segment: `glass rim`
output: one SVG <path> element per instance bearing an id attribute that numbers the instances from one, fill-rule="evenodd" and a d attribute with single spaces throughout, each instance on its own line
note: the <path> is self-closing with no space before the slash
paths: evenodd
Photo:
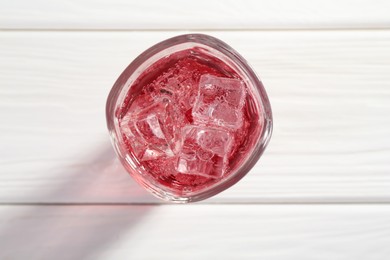
<path id="1" fill-rule="evenodd" d="M 264 86 L 246 60 L 236 51 L 231 47 L 222 41 L 212 36 L 201 34 L 184 34 L 167 39 L 154 45 L 143 52 L 128 65 L 115 82 L 108 96 L 106 104 L 106 119 L 108 128 L 114 148 L 121 162 L 129 173 L 133 177 L 144 186 L 148 187 L 153 194 L 162 199 L 173 202 L 193 202 L 202 200 L 213 196 L 232 186 L 245 176 L 253 167 L 260 158 L 269 142 L 272 133 L 273 121 L 271 106 L 266 92 Z M 203 190 L 195 192 L 192 196 L 180 196 L 169 194 L 165 190 L 163 195 L 160 190 L 153 187 L 141 176 L 135 176 L 134 172 L 130 172 L 123 157 L 123 153 L 125 153 L 117 142 L 117 136 L 121 134 L 117 132 L 115 124 L 115 117 L 117 101 L 121 94 L 125 91 L 127 92 L 131 85 L 128 81 L 140 68 L 146 62 L 156 55 L 169 48 L 186 43 L 192 43 L 204 45 L 217 51 L 224 55 L 236 64 L 245 74 L 254 88 L 256 89 L 260 97 L 261 110 L 263 122 L 261 122 L 262 126 L 261 132 L 258 138 L 259 141 L 252 150 L 251 154 L 245 160 L 241 166 L 226 177 Z"/>

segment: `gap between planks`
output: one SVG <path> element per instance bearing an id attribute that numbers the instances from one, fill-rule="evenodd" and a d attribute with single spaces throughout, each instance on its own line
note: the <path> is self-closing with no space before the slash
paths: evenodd
<path id="1" fill-rule="evenodd" d="M 289 205 L 321 205 L 325 206 L 340 205 L 374 205 L 390 205 L 390 201 L 380 201 L 364 202 L 358 201 L 354 202 L 350 201 L 341 201 L 333 202 L 320 201 L 316 202 L 207 202 L 187 203 L 149 202 L 131 202 L 127 203 L 119 202 L 110 202 L 106 203 L 96 202 L 87 203 L 83 202 L 73 202 L 45 203 L 47 202 L 39 203 L 23 203 L 25 202 L 17 203 L 0 203 L 0 207 L 3 206 L 178 206 L 183 205 L 198 206 L 213 205 L 217 206 L 222 205 L 251 205 L 255 206 L 272 205 L 278 206 Z"/>
<path id="2" fill-rule="evenodd" d="M 61 28 L 57 29 L 48 29 L 22 28 L 14 29 L 0 28 L 0 32 L 186 32 L 191 33 L 214 32 L 273 32 L 271 31 L 280 32 L 300 32 L 325 31 L 323 32 L 330 31 L 390 31 L 390 27 L 373 27 L 351 28 L 346 27 L 336 28 L 325 28 L 318 27 L 320 28 L 272 28 L 250 29 L 242 29 L 238 28 L 226 29 L 203 29 L 199 28 L 177 29 L 92 29 L 65 29 Z"/>

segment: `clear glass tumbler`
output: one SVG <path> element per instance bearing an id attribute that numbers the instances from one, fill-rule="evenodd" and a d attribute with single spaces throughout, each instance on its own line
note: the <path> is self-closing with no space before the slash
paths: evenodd
<path id="1" fill-rule="evenodd" d="M 113 146 L 123 166 L 136 181 L 157 197 L 171 202 L 193 202 L 208 198 L 232 186 L 248 173 L 262 155 L 271 137 L 273 121 L 270 104 L 264 87 L 245 59 L 232 48 L 223 42 L 211 36 L 200 34 L 188 34 L 171 38 L 154 45 L 138 56 L 123 72 L 115 83 L 107 99 L 106 110 L 107 124 Z"/>

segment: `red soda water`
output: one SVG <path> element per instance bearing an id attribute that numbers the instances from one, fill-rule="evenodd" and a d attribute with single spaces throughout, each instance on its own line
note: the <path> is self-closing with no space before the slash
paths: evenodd
<path id="1" fill-rule="evenodd" d="M 158 183 L 178 196 L 183 193 L 197 191 L 208 187 L 228 177 L 244 160 L 254 144 L 248 141 L 248 135 L 261 132 L 262 127 L 259 118 L 261 112 L 254 104 L 254 98 L 249 90 L 246 82 L 227 64 L 222 61 L 203 52 L 199 52 L 196 48 L 192 48 L 175 53 L 157 61 L 143 72 L 131 86 L 123 102 L 116 113 L 118 118 L 123 144 L 129 155 L 144 169 L 145 177 Z"/>

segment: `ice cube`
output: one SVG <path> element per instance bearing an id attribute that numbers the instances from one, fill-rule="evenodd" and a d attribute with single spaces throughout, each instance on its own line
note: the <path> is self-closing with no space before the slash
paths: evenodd
<path id="1" fill-rule="evenodd" d="M 150 93 L 155 100 L 160 99 L 163 97 L 167 97 L 175 101 L 182 110 L 186 110 L 191 109 L 194 103 L 197 92 L 193 91 L 193 89 L 197 89 L 197 82 L 190 77 L 186 78 L 180 75 L 172 75 L 172 72 L 167 72 L 160 77 L 152 83 L 154 91 Z"/>
<path id="2" fill-rule="evenodd" d="M 195 122 L 209 124 L 226 127 L 232 129 L 236 129 L 242 126 L 243 118 L 242 110 L 245 100 L 246 93 L 245 89 L 245 85 L 243 81 L 237 79 L 218 77 L 206 74 L 200 77 L 198 95 L 196 99 L 192 113 L 193 118 Z"/>
<path id="3" fill-rule="evenodd" d="M 227 161 L 230 151 L 232 143 L 232 137 L 230 133 L 222 129 L 213 128 L 201 126 L 189 125 L 182 129 L 182 140 L 181 149 L 179 153 L 176 168 L 178 172 L 185 174 L 191 174 L 214 178 L 218 178 L 222 177 L 226 169 Z"/>
<path id="4" fill-rule="evenodd" d="M 174 104 L 170 100 L 166 98 L 153 103 L 146 107 L 137 111 L 133 111 L 125 115 L 120 124 L 121 129 L 128 139 L 134 153 L 140 161 L 152 160 L 163 157 L 173 157 L 178 150 L 180 143 L 179 137 L 181 125 L 180 124 L 180 116 Z"/>

